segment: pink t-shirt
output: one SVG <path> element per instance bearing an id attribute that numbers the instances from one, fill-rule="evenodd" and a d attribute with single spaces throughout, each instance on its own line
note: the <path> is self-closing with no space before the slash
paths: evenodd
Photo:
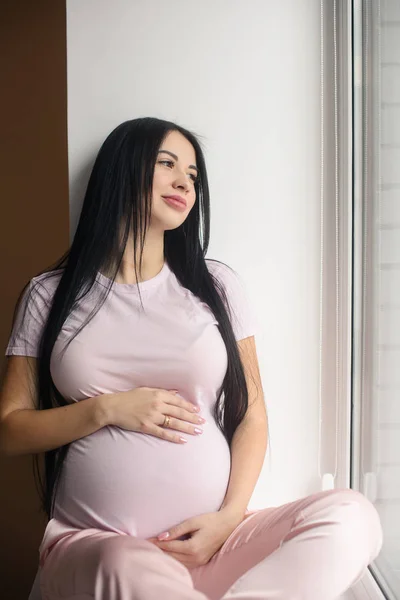
<path id="1" fill-rule="evenodd" d="M 56 540 L 74 530 L 93 527 L 143 538 L 152 537 L 193 516 L 219 510 L 225 496 L 230 474 L 230 450 L 211 413 L 227 369 L 227 352 L 210 307 L 181 285 L 165 261 L 163 268 L 155 277 L 140 284 L 145 313 L 141 308 L 137 284 L 113 284 L 110 294 L 97 314 L 72 342 L 61 359 L 58 354 L 72 334 L 86 318 L 95 304 L 96 292 L 110 281 L 99 272 L 90 294 L 80 302 L 65 322 L 55 344 L 51 358 L 51 374 L 57 388 L 66 399 L 73 402 L 106 393 L 116 393 L 143 386 L 178 390 L 180 396 L 200 406 L 202 416 L 206 419 L 201 436 L 186 434 L 187 444 L 179 445 L 150 435 L 109 426 L 71 443 L 63 468 L 53 518 L 48 523 L 40 549 L 42 563 L 49 548 Z M 38 276 L 31 281 L 41 283 L 29 304 L 28 319 L 22 324 L 19 313 L 5 355 L 36 356 L 39 337 L 59 276 L 48 279 Z M 207 259 L 207 267 L 225 287 L 230 307 L 234 314 L 233 325 L 236 341 L 255 334 L 255 320 L 243 284 L 236 273 L 220 263 Z"/>

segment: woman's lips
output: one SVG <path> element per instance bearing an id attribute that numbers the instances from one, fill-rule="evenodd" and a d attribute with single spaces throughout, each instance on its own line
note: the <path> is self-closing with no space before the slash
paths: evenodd
<path id="1" fill-rule="evenodd" d="M 182 202 L 173 198 L 167 196 L 163 196 L 164 201 L 169 205 L 174 208 L 182 212 L 186 211 L 186 205 Z"/>

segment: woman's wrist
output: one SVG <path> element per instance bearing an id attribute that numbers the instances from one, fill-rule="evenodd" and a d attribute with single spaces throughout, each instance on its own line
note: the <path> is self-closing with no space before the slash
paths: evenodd
<path id="1" fill-rule="evenodd" d="M 113 424 L 114 419 L 113 417 L 114 413 L 115 401 L 117 394 L 103 394 L 96 397 L 94 418 L 97 426 L 98 425 L 99 429 Z"/>
<path id="2" fill-rule="evenodd" d="M 241 520 L 243 519 L 246 513 L 246 508 L 232 504 L 228 504 L 226 505 L 222 505 L 219 511 L 223 514 L 228 515 L 234 519 Z"/>

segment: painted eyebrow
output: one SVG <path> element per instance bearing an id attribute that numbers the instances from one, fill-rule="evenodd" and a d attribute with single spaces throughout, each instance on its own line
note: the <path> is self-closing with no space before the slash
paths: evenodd
<path id="1" fill-rule="evenodd" d="M 176 160 L 178 160 L 178 156 L 175 154 L 169 151 L 165 150 L 159 150 L 158 154 L 159 153 L 164 153 L 168 154 L 174 158 Z M 199 172 L 198 168 L 194 165 L 189 165 L 189 167 L 187 167 L 196 170 L 198 174 Z"/>

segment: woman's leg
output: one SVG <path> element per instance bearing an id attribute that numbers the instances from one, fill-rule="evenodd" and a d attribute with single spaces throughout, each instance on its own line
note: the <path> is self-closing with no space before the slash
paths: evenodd
<path id="1" fill-rule="evenodd" d="M 41 586 L 42 600 L 142 600 L 207 600 L 203 593 L 194 589 L 189 571 L 179 562 L 168 556 L 152 543 L 129 536 L 93 529 L 85 529 L 59 540 L 49 553 L 41 570 Z"/>
<path id="2" fill-rule="evenodd" d="M 379 553 L 382 543 L 382 531 L 378 513 L 372 504 L 361 494 L 352 490 L 345 489 L 321 492 L 281 506 L 259 510 L 247 517 L 236 529 L 208 564 L 190 571 L 195 587 L 212 600 L 332 600 L 337 598 L 363 575 L 366 568 Z"/>

